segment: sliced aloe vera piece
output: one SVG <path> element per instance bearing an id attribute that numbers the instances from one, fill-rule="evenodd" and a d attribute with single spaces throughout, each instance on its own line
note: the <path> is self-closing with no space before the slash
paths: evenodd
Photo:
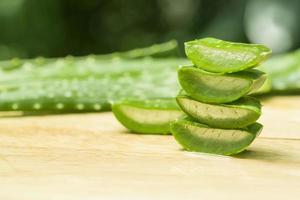
<path id="1" fill-rule="evenodd" d="M 252 97 L 243 97 L 238 100 L 231 103 L 225 104 L 210 104 L 196 101 L 189 97 L 184 95 L 180 95 L 176 98 L 179 105 L 185 113 L 192 117 L 197 121 L 208 125 L 213 127 L 224 128 L 241 128 L 249 125 L 254 123 L 260 117 L 261 113 L 261 106 L 259 100 Z"/>
<path id="2" fill-rule="evenodd" d="M 253 124 L 245 128 L 241 129 L 227 129 L 211 128 L 206 125 L 194 122 L 187 119 L 182 119 L 171 123 L 171 131 L 173 135 L 179 144 L 181 144 L 184 149 L 190 151 L 202 152 L 215 154 L 230 155 L 236 154 L 242 151 L 249 146 L 259 133 L 262 129 L 262 125 L 258 123 Z"/>
<path id="3" fill-rule="evenodd" d="M 234 101 L 247 94 L 255 91 L 260 88 L 266 79 L 266 75 L 262 72 L 254 69 L 247 70 L 240 72 L 230 74 L 212 73 L 204 71 L 195 67 L 191 67 L 183 66 L 178 71 L 178 75 L 179 81 L 182 87 L 186 92 L 190 96 L 194 99 L 199 101 L 211 103 L 225 103 Z"/>
<path id="4" fill-rule="evenodd" d="M 241 71 L 247 69 L 254 67 L 263 61 L 271 54 L 271 50 L 263 45 L 257 44 L 253 44 L 237 43 L 225 41 L 213 38 L 206 38 L 198 40 L 190 41 L 185 43 L 185 51 L 188 58 L 198 67 L 204 70 L 212 72 L 217 72 L 228 73 Z"/>
<path id="5" fill-rule="evenodd" d="M 152 134 L 166 134 L 170 133 L 169 126 L 170 122 L 178 118 L 183 115 L 183 114 L 176 102 L 174 98 L 165 98 L 167 99 L 135 100 L 125 100 L 117 102 L 112 104 L 112 110 L 116 118 L 127 128 L 132 131 L 137 133 Z"/>

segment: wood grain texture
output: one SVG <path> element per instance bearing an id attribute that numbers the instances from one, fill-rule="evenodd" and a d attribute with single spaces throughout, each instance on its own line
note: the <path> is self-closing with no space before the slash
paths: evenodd
<path id="1" fill-rule="evenodd" d="M 89 114 L 82 114 L 4 118 L 0 118 L 0 199 L 11 200 L 65 200 L 124 199 L 272 199 L 299 199 L 300 195 L 300 103 L 300 97 L 278 97 L 264 100 L 264 115 L 260 120 L 265 126 L 264 130 L 260 137 L 244 152 L 235 157 L 217 156 L 206 154 L 186 152 L 182 150 L 171 136 L 159 136 L 130 134 L 116 121 L 111 113 Z"/>

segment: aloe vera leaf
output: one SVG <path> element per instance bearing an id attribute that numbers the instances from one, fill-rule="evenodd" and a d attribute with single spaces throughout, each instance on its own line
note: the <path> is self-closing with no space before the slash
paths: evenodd
<path id="1" fill-rule="evenodd" d="M 142 48 L 138 48 L 131 50 L 123 52 L 114 52 L 109 54 L 97 55 L 79 56 L 75 57 L 71 56 L 68 56 L 64 58 L 45 58 L 41 57 L 30 59 L 23 59 L 15 58 L 10 60 L 0 61 L 0 71 L 8 71 L 18 69 L 25 65 L 23 64 L 29 65 L 33 67 L 37 67 L 44 66 L 49 63 L 56 62 L 59 60 L 70 60 L 77 61 L 89 59 L 89 58 L 99 60 L 109 60 L 118 58 L 129 59 L 135 59 L 147 57 L 174 57 L 178 56 L 178 44 L 176 40 L 172 40 L 167 42 L 159 44 L 155 44 L 147 47 Z"/>
<path id="2" fill-rule="evenodd" d="M 68 58 L 62 58 L 58 59 L 54 62 L 46 63 L 41 67 L 37 67 L 31 63 L 25 63 L 22 67 L 17 70 L 7 71 L 0 71 L 0 87 L 11 83 L 18 84 L 19 81 L 35 80 L 44 80 L 47 78 L 67 78 L 65 77 L 74 78 L 78 78 L 83 77 L 103 75 L 108 74 L 108 76 L 112 73 L 125 73 L 133 71 L 137 69 L 143 70 L 145 68 L 149 67 L 149 65 L 155 70 L 161 67 L 165 70 L 171 69 L 173 75 L 175 68 L 172 61 L 180 63 L 187 63 L 187 61 L 183 59 L 178 59 L 173 58 L 165 59 L 154 59 L 148 58 L 131 60 L 123 59 L 106 59 L 102 60 L 91 57 L 88 57 L 85 59 L 76 60 Z M 153 60 L 156 64 L 158 67 L 152 65 Z M 171 67 L 166 65 L 172 65 Z M 147 65 L 144 67 L 141 65 Z"/>
<path id="3" fill-rule="evenodd" d="M 117 102 L 112 104 L 112 110 L 116 118 L 126 127 L 130 130 L 136 133 L 149 134 L 170 134 L 169 126 L 170 122 L 178 118 L 183 115 L 174 98 L 170 99 L 161 99 L 135 100 L 125 100 Z"/>
<path id="4" fill-rule="evenodd" d="M 97 55 L 96 58 L 101 59 L 109 59 L 117 57 L 125 59 L 134 59 L 148 57 L 160 58 L 167 57 L 177 57 L 179 52 L 178 48 L 178 44 L 176 40 L 171 40 L 169 41 L 164 43 L 158 44 L 154 44 L 150 46 L 142 48 L 138 48 L 131 50 L 123 52 L 116 52 L 108 54 L 101 55 Z"/>
<path id="5" fill-rule="evenodd" d="M 88 79 L 79 80 L 75 78 L 73 79 L 56 79 L 24 83 L 23 85 L 17 85 L 9 90 L 0 92 L 0 111 L 18 111 L 40 113 L 57 113 L 80 112 L 94 112 L 110 110 L 109 98 L 104 90 L 100 90 L 105 86 L 102 81 Z"/>
<path id="6" fill-rule="evenodd" d="M 254 123 L 260 117 L 261 113 L 261 107 L 260 103 L 257 99 L 248 96 L 240 98 L 240 99 L 234 102 L 226 104 L 210 104 L 196 101 L 189 97 L 184 95 L 179 95 L 176 99 L 179 105 L 184 112 L 191 117 L 200 123 L 206 124 L 212 127 L 223 128 L 241 128 L 249 125 Z"/>
<path id="7" fill-rule="evenodd" d="M 0 90 L 6 91 L 8 90 L 17 88 L 25 84 L 37 84 L 40 82 L 47 82 L 54 80 L 76 79 L 78 81 L 87 79 L 107 82 L 120 79 L 125 79 L 124 81 L 143 76 L 145 84 L 148 81 L 168 82 L 169 80 L 174 84 L 176 81 L 176 75 L 177 63 L 186 63 L 187 61 L 183 59 L 153 59 L 147 58 L 143 59 L 129 60 L 120 59 L 111 61 L 112 60 L 98 60 L 87 58 L 88 59 L 77 61 L 73 61 L 62 59 L 60 59 L 52 63 L 48 63 L 46 67 L 42 67 L 37 69 L 29 65 L 17 71 L 6 72 L 0 80 Z M 168 74 L 170 75 L 170 79 L 167 78 Z M 163 81 L 158 79 L 162 77 Z"/>
<path id="8" fill-rule="evenodd" d="M 240 72 L 230 74 L 210 73 L 194 67 L 190 67 L 182 66 L 178 71 L 178 77 L 180 84 L 189 96 L 196 100 L 209 103 L 225 103 L 234 101 L 245 95 L 258 89 L 264 82 L 266 78 L 264 73 L 254 69 L 247 70 Z"/>
<path id="9" fill-rule="evenodd" d="M 205 38 L 202 39 L 191 41 L 185 43 L 185 51 L 187 56 L 194 64 L 197 67 L 207 71 L 214 72 L 229 73 L 236 72 L 255 67 L 257 65 L 268 58 L 271 54 L 271 50 L 266 47 L 262 45 L 256 44 L 250 44 L 230 42 L 217 39 L 213 38 Z"/>
<path id="10" fill-rule="evenodd" d="M 255 123 L 247 127 L 240 129 L 228 129 L 212 128 L 206 125 L 199 123 L 194 122 L 187 119 L 182 119 L 171 123 L 171 131 L 176 140 L 185 150 L 192 151 L 210 153 L 214 154 L 229 155 L 237 154 L 247 148 L 261 131 L 262 129 L 262 125 L 258 123 Z"/>
<path id="11" fill-rule="evenodd" d="M 0 80 L 0 111 L 21 111 L 41 113 L 56 111 L 60 113 L 102 111 L 110 109 L 110 102 L 117 101 L 127 98 L 145 99 L 150 98 L 154 98 L 175 97 L 179 88 L 177 81 L 177 75 L 176 70 L 179 63 L 187 63 L 186 59 L 142 59 L 128 60 L 120 59 L 112 61 L 106 60 L 89 59 L 78 61 L 68 61 L 61 60 L 51 63 L 47 63 L 48 67 L 32 68 L 26 68 L 21 74 L 20 70 L 7 72 L 6 80 Z"/>
<path id="12" fill-rule="evenodd" d="M 292 52 L 275 56 L 271 58 L 260 66 L 260 69 L 268 74 L 270 78 L 271 82 L 272 91 L 291 91 L 300 90 L 300 50 L 297 50 Z"/>

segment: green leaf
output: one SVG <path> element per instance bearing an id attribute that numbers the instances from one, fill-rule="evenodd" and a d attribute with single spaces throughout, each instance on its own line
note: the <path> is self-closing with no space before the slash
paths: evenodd
<path id="1" fill-rule="evenodd" d="M 300 50 L 297 50 L 292 52 L 280 55 L 276 55 L 260 66 L 260 69 L 267 73 L 269 76 L 272 89 L 272 91 L 279 92 L 299 91 L 300 89 Z"/>
<path id="2" fill-rule="evenodd" d="M 171 131 L 173 135 L 177 141 L 185 150 L 192 151 L 210 153 L 214 154 L 231 155 L 236 154 L 242 151 L 249 146 L 256 137 L 262 130 L 262 125 L 258 123 L 253 124 L 245 128 L 241 129 L 229 129 L 211 128 L 206 125 L 194 122 L 187 119 L 182 119 L 171 123 Z"/>
<path id="3" fill-rule="evenodd" d="M 264 82 L 266 78 L 265 74 L 263 72 L 253 69 L 248 70 L 240 72 L 230 74 L 212 73 L 204 71 L 195 67 L 191 67 L 183 66 L 178 71 L 178 77 L 180 84 L 187 94 L 195 100 L 210 103 L 225 103 L 234 101 L 247 94 L 254 92 L 261 87 Z"/>
<path id="4" fill-rule="evenodd" d="M 185 95 L 179 95 L 176 99 L 179 105 L 185 113 L 200 123 L 206 124 L 212 127 L 223 128 L 241 128 L 252 124 L 260 117 L 261 113 L 261 106 L 259 100 L 249 96 L 243 97 L 238 100 L 231 103 L 225 104 L 211 104 L 205 103 L 198 101 L 196 101 L 189 97 Z"/>
<path id="5" fill-rule="evenodd" d="M 266 47 L 262 45 L 256 44 L 250 44 L 230 42 L 217 39 L 213 38 L 205 38 L 198 40 L 190 41 L 185 43 L 185 51 L 187 56 L 194 64 L 197 67 L 207 71 L 214 72 L 229 73 L 236 72 L 255 67 L 260 63 L 268 58 L 271 54 L 271 50 Z"/>
<path id="6" fill-rule="evenodd" d="M 110 110 L 110 102 L 127 98 L 136 98 L 138 99 L 151 98 L 175 97 L 178 89 L 176 68 L 179 63 L 187 63 L 188 61 L 184 59 L 166 58 L 178 55 L 177 41 L 172 41 L 143 48 L 135 49 L 125 52 L 119 52 L 103 55 L 93 55 L 77 57 L 68 56 L 64 58 L 13 59 L 8 61 L 0 61 L 0 111 L 20 111 L 31 114 L 60 113 L 83 112 L 96 112 Z M 167 59 L 153 57 L 164 57 Z"/>
<path id="7" fill-rule="evenodd" d="M 130 130 L 136 133 L 149 134 L 170 134 L 169 127 L 170 122 L 174 120 L 183 115 L 180 109 L 176 103 L 175 99 L 159 99 L 137 100 L 125 100 L 117 102 L 112 104 L 112 110 L 116 118 L 126 127 Z"/>
<path id="8" fill-rule="evenodd" d="M 128 59 L 136 59 L 148 57 L 157 57 L 161 58 L 166 57 L 178 57 L 178 45 L 176 40 L 172 40 L 167 42 L 159 44 L 155 44 L 147 47 L 142 48 L 138 48 L 123 52 L 115 52 L 107 54 L 99 55 L 95 55 L 79 56 L 75 57 L 71 56 L 68 56 L 64 58 L 47 58 L 39 57 L 31 59 L 22 59 L 16 58 L 9 60 L 0 61 L 0 70 L 7 71 L 14 70 L 22 68 L 26 64 L 36 68 L 48 66 L 47 64 L 55 63 L 60 60 L 67 60 L 71 61 L 76 62 L 88 59 L 97 60 L 101 60 Z"/>
<path id="9" fill-rule="evenodd" d="M 187 63 L 186 59 L 155 59 L 149 58 L 129 60 L 122 59 L 110 60 L 103 60 L 88 57 L 88 58 L 79 60 L 59 59 L 55 62 L 47 63 L 47 66 L 36 67 L 25 63 L 20 69 L 7 72 L 0 73 L 0 111 L 20 111 L 40 113 L 57 111 L 61 113 L 80 112 L 96 112 L 110 110 L 110 101 L 118 101 L 127 98 L 143 99 L 152 98 L 156 98 L 175 97 L 179 88 L 177 81 L 177 74 L 176 70 L 179 63 Z"/>

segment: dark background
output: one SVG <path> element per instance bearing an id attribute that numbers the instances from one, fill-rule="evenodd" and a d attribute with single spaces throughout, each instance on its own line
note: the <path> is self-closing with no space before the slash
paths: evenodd
<path id="1" fill-rule="evenodd" d="M 208 0 L 0 0 L 0 59 L 6 59 L 14 57 L 31 57 L 42 56 L 51 57 L 64 56 L 69 54 L 76 55 L 83 55 L 91 53 L 108 53 L 114 51 L 121 51 L 166 41 L 172 39 L 177 39 L 181 45 L 184 41 L 208 36 L 212 36 L 228 40 L 243 42 L 263 43 L 272 48 L 275 53 L 285 52 L 297 48 L 299 44 L 299 36 L 300 0 L 220 0 L 216 1 Z"/>

